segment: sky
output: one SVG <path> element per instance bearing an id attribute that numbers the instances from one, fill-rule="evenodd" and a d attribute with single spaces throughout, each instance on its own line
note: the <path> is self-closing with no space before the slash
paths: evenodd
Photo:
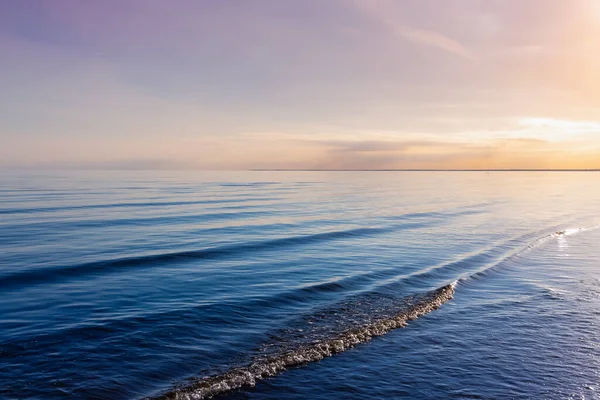
<path id="1" fill-rule="evenodd" d="M 286 169 L 413 169 L 600 168 L 600 0 L 124 0 L 0 0 L 0 167 L 148 169 Z"/>

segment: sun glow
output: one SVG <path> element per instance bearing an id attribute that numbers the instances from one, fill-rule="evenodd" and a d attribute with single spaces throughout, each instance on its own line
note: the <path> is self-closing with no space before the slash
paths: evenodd
<path id="1" fill-rule="evenodd" d="M 591 11 L 590 15 L 600 22 L 600 1 L 598 0 L 589 0 L 589 6 Z"/>
<path id="2" fill-rule="evenodd" d="M 548 118 L 523 118 L 519 120 L 519 126 L 523 129 L 521 132 L 546 140 L 553 141 L 569 140 L 583 135 L 600 134 L 600 122 L 592 121 L 583 121 L 563 120 Z"/>

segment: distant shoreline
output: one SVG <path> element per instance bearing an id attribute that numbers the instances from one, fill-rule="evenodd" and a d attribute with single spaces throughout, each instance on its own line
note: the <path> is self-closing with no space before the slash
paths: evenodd
<path id="1" fill-rule="evenodd" d="M 600 169 L 249 169 L 249 171 L 261 172 L 268 172 L 266 171 L 277 172 L 600 172 Z"/>
<path id="2" fill-rule="evenodd" d="M 85 167 L 74 168 L 56 167 L 11 167 L 0 167 L 0 173 L 34 171 L 41 171 L 45 172 L 54 171 L 148 171 L 178 171 L 199 172 L 203 171 L 220 172 L 241 172 L 245 171 L 256 172 L 600 172 L 600 169 L 287 169 L 265 168 L 241 169 L 214 169 L 192 168 L 107 168 Z"/>

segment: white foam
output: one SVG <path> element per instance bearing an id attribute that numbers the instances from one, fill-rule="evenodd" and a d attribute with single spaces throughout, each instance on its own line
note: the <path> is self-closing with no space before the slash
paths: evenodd
<path id="1" fill-rule="evenodd" d="M 289 368 L 317 361 L 352 348 L 359 344 L 370 341 L 374 337 L 384 335 L 392 330 L 406 326 L 408 322 L 437 309 L 453 297 L 455 282 L 448 285 L 418 297 L 415 302 L 400 309 L 394 314 L 349 329 L 339 334 L 271 356 L 257 359 L 250 365 L 231 369 L 224 373 L 200 379 L 188 387 L 180 388 L 157 398 L 164 400 L 198 400 L 211 398 L 244 387 L 253 387 L 258 380 L 274 376 Z"/>

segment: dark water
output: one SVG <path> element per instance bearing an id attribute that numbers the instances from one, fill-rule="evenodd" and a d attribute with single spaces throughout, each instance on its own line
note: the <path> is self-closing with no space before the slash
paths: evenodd
<path id="1" fill-rule="evenodd" d="M 217 393 L 231 399 L 497 398 L 600 399 L 600 173 L 566 172 L 126 172 L 106 172 L 7 172 L 0 174 L 0 397 L 10 399 L 92 399 L 201 398 Z"/>

